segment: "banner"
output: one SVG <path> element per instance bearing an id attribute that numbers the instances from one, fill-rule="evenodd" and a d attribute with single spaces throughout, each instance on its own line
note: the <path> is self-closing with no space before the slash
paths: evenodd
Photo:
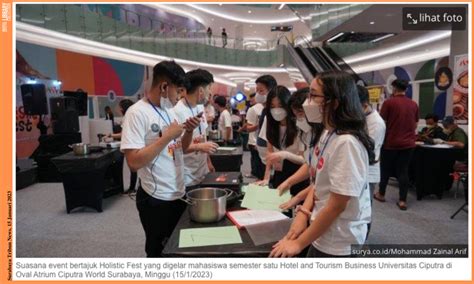
<path id="1" fill-rule="evenodd" d="M 453 97 L 453 115 L 459 124 L 468 124 L 468 97 L 469 83 L 468 54 L 464 54 L 455 56 L 454 64 L 454 68 Z"/>

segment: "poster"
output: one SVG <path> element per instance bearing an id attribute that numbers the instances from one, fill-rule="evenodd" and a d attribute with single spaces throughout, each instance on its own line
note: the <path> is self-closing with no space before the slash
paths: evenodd
<path id="1" fill-rule="evenodd" d="M 468 97 L 469 83 L 468 54 L 461 55 L 455 56 L 454 69 L 453 96 L 453 115 L 456 120 L 458 124 L 468 124 Z"/>

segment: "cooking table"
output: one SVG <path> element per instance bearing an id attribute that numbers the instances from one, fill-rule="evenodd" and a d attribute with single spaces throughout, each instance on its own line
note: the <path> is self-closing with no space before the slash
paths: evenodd
<path id="1" fill-rule="evenodd" d="M 123 180 L 122 176 L 123 156 L 119 149 L 103 149 L 102 151 L 80 156 L 76 155 L 72 152 L 67 153 L 52 159 L 53 163 L 57 168 L 62 177 L 66 203 L 66 208 L 68 215 L 75 207 L 86 206 L 96 209 L 98 212 L 102 212 L 102 199 L 116 193 L 123 191 Z"/>
<path id="2" fill-rule="evenodd" d="M 182 215 L 172 234 L 168 240 L 164 249 L 162 255 L 166 257 L 267 257 L 271 251 L 272 245 L 275 243 L 269 243 L 258 246 L 255 246 L 246 229 L 240 229 L 239 232 L 242 240 L 241 244 L 220 245 L 199 247 L 179 248 L 179 235 L 181 229 L 200 228 L 213 227 L 230 226 L 234 225 L 226 216 L 220 221 L 216 223 L 206 223 L 208 224 L 194 222 L 190 218 L 187 209 Z M 238 205 L 233 209 L 239 209 Z"/>

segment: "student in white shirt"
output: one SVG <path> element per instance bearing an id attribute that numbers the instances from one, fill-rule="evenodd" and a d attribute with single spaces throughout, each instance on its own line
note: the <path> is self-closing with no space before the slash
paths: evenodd
<path id="1" fill-rule="evenodd" d="M 299 130 L 299 138 L 304 145 L 304 162 L 296 172 L 282 183 L 278 188 L 280 195 L 282 194 L 294 185 L 310 178 L 311 151 L 313 150 L 319 139 L 325 127 L 320 123 L 316 123 L 312 121 L 309 121 L 305 114 L 304 109 L 305 105 L 304 104 L 310 93 L 309 88 L 304 88 L 293 93 L 289 103 L 292 111 L 296 118 L 296 124 Z M 280 205 L 280 209 L 287 210 L 293 208 L 305 200 L 307 195 L 313 188 L 310 184 L 306 189 L 302 190 L 288 201 Z"/>
<path id="2" fill-rule="evenodd" d="M 361 245 L 365 242 L 367 231 L 367 225 L 370 221 L 371 211 L 368 181 L 368 167 L 375 162 L 374 143 L 367 133 L 365 116 L 359 102 L 357 88 L 353 78 L 350 74 L 340 71 L 320 72 L 311 83 L 310 96 L 308 106 L 305 111 L 309 121 L 323 122 L 326 129 L 321 137 L 317 147 L 313 151 L 311 166 L 315 171 L 314 194 L 308 194 L 304 204 L 300 207 L 287 235 L 275 245 L 269 256 L 274 257 L 290 257 L 298 254 L 307 246 L 312 244 L 308 252 L 308 257 L 320 257 L 351 256 L 351 245 Z"/>
<path id="3" fill-rule="evenodd" d="M 267 157 L 265 174 L 264 179 L 258 183 L 263 185 L 268 184 L 276 188 L 289 177 L 295 173 L 304 162 L 303 154 L 304 150 L 304 146 L 302 142 L 298 137 L 298 130 L 296 126 L 295 118 L 288 103 L 292 94 L 285 86 L 278 86 L 272 89 L 268 95 L 266 108 L 270 110 L 270 114 L 266 116 L 260 135 L 264 139 L 267 141 Z M 291 187 L 290 191 L 293 196 L 308 186 L 308 181 L 303 181 Z M 287 157 L 287 159 L 282 159 L 282 157 Z M 270 175 L 273 170 L 273 176 Z"/>
<path id="4" fill-rule="evenodd" d="M 179 199 L 183 197 L 185 190 L 183 172 L 183 150 L 187 149 L 191 143 L 193 131 L 199 124 L 199 117 L 189 118 L 184 124 L 177 124 L 177 118 L 172 109 L 172 101 L 177 97 L 177 88 L 184 85 L 185 73 L 181 67 L 173 61 L 163 61 L 154 66 L 152 85 L 147 96 L 129 108 L 123 122 L 121 149 L 124 153 L 128 164 L 132 171 L 138 171 L 138 175 L 141 181 L 141 185 L 137 192 L 136 203 L 142 225 L 144 229 L 146 238 L 145 250 L 148 257 L 160 257 L 163 249 L 163 243 L 171 234 L 186 206 L 184 202 Z"/>
<path id="5" fill-rule="evenodd" d="M 256 94 L 252 94 L 254 96 L 250 95 L 251 101 L 252 106 L 248 110 L 246 116 L 246 121 L 245 128 L 249 134 L 249 138 L 248 143 L 251 156 L 251 174 L 258 179 L 263 179 L 265 171 L 265 166 L 260 158 L 256 145 L 257 141 L 257 135 L 259 123 L 259 118 L 261 114 L 264 107 L 262 103 L 257 103 L 256 98 Z"/>
<path id="6" fill-rule="evenodd" d="M 374 140 L 375 163 L 369 166 L 368 180 L 370 188 L 370 194 L 371 200 L 374 193 L 375 188 L 380 181 L 380 163 L 379 161 L 381 149 L 385 138 L 386 127 L 385 122 L 378 112 L 372 108 L 369 102 L 369 97 L 368 90 L 364 87 L 357 85 L 358 90 L 359 100 L 362 106 L 364 112 L 366 116 L 367 127 L 369 136 Z M 369 223 L 369 232 L 371 227 L 371 223 Z"/>
<path id="7" fill-rule="evenodd" d="M 193 131 L 193 141 L 184 155 L 184 167 L 185 171 L 184 175 L 186 190 L 190 190 L 198 186 L 209 172 L 214 170 L 209 154 L 214 153 L 219 146 L 215 143 L 206 141 L 206 132 L 208 125 L 204 113 L 204 103 L 206 103 L 210 95 L 210 87 L 213 82 L 213 75 L 206 70 L 200 69 L 196 69 L 186 73 L 186 93 L 181 100 L 180 99 L 174 108 L 179 123 L 184 123 L 186 119 L 194 117 L 200 114 L 200 125 Z"/>
<path id="8" fill-rule="evenodd" d="M 232 122 L 231 115 L 227 109 L 227 101 L 225 97 L 221 96 L 216 96 L 215 99 L 215 104 L 220 114 L 218 121 L 218 130 L 219 130 L 221 134 L 221 138 L 223 139 L 225 144 L 231 142 L 233 139 Z"/>
<path id="9" fill-rule="evenodd" d="M 258 119 L 258 123 L 256 131 L 257 138 L 256 143 L 256 148 L 259 154 L 260 159 L 264 165 L 266 164 L 267 148 L 267 144 L 265 139 L 260 138 L 260 133 L 262 133 L 262 129 L 264 120 L 269 110 L 266 107 L 266 103 L 269 91 L 277 87 L 277 82 L 273 76 L 269 75 L 262 75 L 256 79 L 256 102 L 262 104 L 263 108 Z M 261 177 L 259 175 L 259 179 L 264 179 L 265 169 L 264 167 Z"/>
<path id="10" fill-rule="evenodd" d="M 213 100 L 210 95 L 210 98 L 209 96 L 208 100 L 204 105 L 204 109 L 205 109 L 204 113 L 208 127 L 206 130 L 206 134 L 207 138 L 209 136 L 209 132 L 212 128 L 216 113 L 215 114 L 215 110 L 212 104 Z"/>

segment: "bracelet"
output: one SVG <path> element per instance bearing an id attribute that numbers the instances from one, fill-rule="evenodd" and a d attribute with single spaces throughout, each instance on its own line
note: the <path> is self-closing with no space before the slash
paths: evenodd
<path id="1" fill-rule="evenodd" d="M 309 218 L 310 217 L 312 213 L 301 205 L 297 205 L 295 209 L 295 212 L 298 213 L 300 212 L 304 214 Z"/>

